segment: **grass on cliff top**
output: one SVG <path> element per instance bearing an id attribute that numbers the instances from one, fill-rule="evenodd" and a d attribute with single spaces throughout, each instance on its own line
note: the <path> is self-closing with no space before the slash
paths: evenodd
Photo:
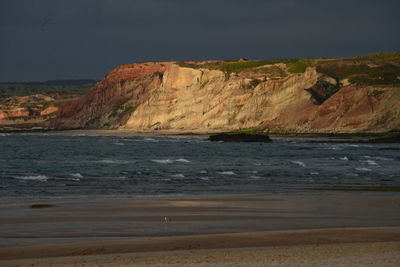
<path id="1" fill-rule="evenodd" d="M 355 57 L 355 59 L 366 60 L 370 60 L 387 61 L 400 62 L 400 53 L 398 52 L 382 52 L 384 53 L 379 53 L 366 55 L 362 56 Z"/>
<path id="2" fill-rule="evenodd" d="M 400 68 L 397 63 L 400 63 L 400 52 L 390 52 L 388 53 L 380 53 L 348 58 L 312 58 L 290 59 L 258 60 L 226 60 L 203 64 L 199 64 L 182 62 L 176 62 L 179 66 L 198 69 L 203 68 L 220 70 L 226 73 L 236 73 L 257 68 L 266 65 L 271 65 L 279 63 L 287 64 L 289 73 L 303 73 L 308 66 L 316 66 L 318 71 L 339 80 L 346 78 L 350 78 L 350 82 L 357 84 L 399 84 Z M 376 62 L 379 66 L 372 67 L 367 64 Z"/>
<path id="3" fill-rule="evenodd" d="M 369 84 L 373 85 L 384 84 L 400 84 L 400 79 L 398 78 L 400 75 L 400 67 L 389 63 L 378 66 L 374 66 L 372 67 L 365 63 L 360 62 L 360 63 L 345 65 L 341 65 L 341 61 L 336 61 L 338 62 L 326 63 L 317 66 L 317 71 L 325 74 L 339 80 L 343 79 L 348 78 L 351 83 L 358 84 Z"/>
<path id="4" fill-rule="evenodd" d="M 313 63 L 313 59 L 280 59 L 276 60 L 231 60 L 221 61 L 203 64 L 195 64 L 183 62 L 177 62 L 176 64 L 182 67 L 186 67 L 198 69 L 203 68 L 214 70 L 219 70 L 223 71 L 227 73 L 236 73 L 266 65 L 271 65 L 279 63 L 284 63 L 288 65 L 289 72 L 294 73 L 303 73 L 307 67 Z"/>
<path id="5" fill-rule="evenodd" d="M 37 94 L 86 94 L 97 81 L 93 80 L 53 80 L 55 81 L 37 82 L 25 82 L 17 83 L 19 82 L 0 83 L 0 98 L 6 97 L 19 96 L 23 96 Z"/>

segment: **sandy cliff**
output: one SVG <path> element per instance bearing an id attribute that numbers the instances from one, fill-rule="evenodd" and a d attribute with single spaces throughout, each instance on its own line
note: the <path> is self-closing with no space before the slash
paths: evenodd
<path id="1" fill-rule="evenodd" d="M 141 63 L 121 66 L 113 70 L 86 95 L 77 100 L 60 106 L 54 125 L 57 129 L 86 128 L 120 128 L 135 131 L 147 131 L 168 130 L 180 132 L 210 132 L 249 128 L 272 131 L 323 132 L 378 132 L 394 130 L 400 130 L 400 66 L 396 60 L 385 60 L 370 58 L 358 58 L 356 59 L 336 59 L 269 61 L 232 61 Z"/>

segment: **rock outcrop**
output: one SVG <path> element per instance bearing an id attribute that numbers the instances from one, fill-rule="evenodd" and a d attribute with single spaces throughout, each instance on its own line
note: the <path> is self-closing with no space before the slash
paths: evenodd
<path id="1" fill-rule="evenodd" d="M 77 95 L 70 94 L 68 95 L 60 95 L 54 94 L 53 96 L 40 94 L 16 97 L 0 98 L 0 131 L 13 131 L 24 130 L 41 129 L 45 130 L 50 128 L 50 120 L 54 119 L 58 110 L 58 105 L 71 100 L 77 98 Z"/>
<path id="2" fill-rule="evenodd" d="M 204 133 L 250 128 L 263 131 L 322 132 L 382 132 L 400 129 L 400 63 L 396 60 L 383 60 L 371 58 L 355 58 L 351 59 L 325 59 L 302 61 L 231 61 L 139 63 L 121 66 L 113 70 L 87 94 L 79 99 L 62 105 L 53 124 L 55 129 L 98 128 L 124 129 L 140 132 L 162 131 Z"/>

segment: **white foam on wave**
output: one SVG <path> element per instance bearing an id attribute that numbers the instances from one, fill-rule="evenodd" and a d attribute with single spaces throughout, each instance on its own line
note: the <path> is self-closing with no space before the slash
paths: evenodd
<path id="1" fill-rule="evenodd" d="M 375 166 L 380 166 L 373 160 L 360 160 L 360 162 L 364 162 L 368 164 L 368 165 Z"/>
<path id="2" fill-rule="evenodd" d="M 315 171 L 314 172 L 310 172 L 311 175 L 319 175 L 320 173 Z"/>
<path id="3" fill-rule="evenodd" d="M 261 177 L 259 176 L 253 175 L 249 177 L 252 179 L 261 179 Z"/>
<path id="4" fill-rule="evenodd" d="M 72 173 L 70 174 L 72 177 L 79 178 L 83 178 L 83 175 L 79 173 Z"/>
<path id="5" fill-rule="evenodd" d="M 236 175 L 236 173 L 232 171 L 221 171 L 223 172 L 219 172 L 219 174 L 226 175 Z"/>
<path id="6" fill-rule="evenodd" d="M 200 173 L 202 174 L 206 174 L 209 173 L 205 170 L 201 170 Z"/>
<path id="7" fill-rule="evenodd" d="M 324 147 L 323 145 L 322 149 L 333 150 L 342 150 L 343 148 L 338 145 L 324 144 Z"/>
<path id="8" fill-rule="evenodd" d="M 379 157 L 375 157 L 375 159 L 385 161 L 392 161 L 395 159 L 393 158 L 382 157 L 378 156 Z"/>
<path id="9" fill-rule="evenodd" d="M 176 178 L 185 178 L 184 174 L 181 173 L 177 174 L 171 175 L 171 177 Z"/>
<path id="10" fill-rule="evenodd" d="M 357 177 L 360 175 L 356 173 L 346 173 L 345 175 L 348 176 Z"/>
<path id="11" fill-rule="evenodd" d="M 374 159 L 384 161 L 392 161 L 395 159 L 391 158 L 384 157 L 378 156 L 374 157 L 368 156 L 362 156 L 362 158 L 369 159 Z"/>
<path id="12" fill-rule="evenodd" d="M 306 167 L 306 164 L 304 162 L 295 160 L 290 162 L 297 165 L 298 165 L 302 167 Z"/>
<path id="13" fill-rule="evenodd" d="M 208 181 L 210 179 L 207 177 L 200 177 L 201 180 Z"/>
<path id="14" fill-rule="evenodd" d="M 28 176 L 14 176 L 13 178 L 21 180 L 26 180 L 39 181 L 43 182 L 48 180 L 48 177 L 44 175 L 32 175 Z"/>
<path id="15" fill-rule="evenodd" d="M 184 158 L 180 158 L 175 160 L 177 162 L 190 163 L 190 161 Z"/>
<path id="16" fill-rule="evenodd" d="M 365 172 L 373 171 L 371 169 L 363 167 L 358 167 L 360 168 L 355 168 L 356 170 L 361 171 L 367 171 Z"/>
<path id="17" fill-rule="evenodd" d="M 153 162 L 163 164 L 170 164 L 174 162 L 170 159 L 166 159 L 158 160 L 153 159 L 155 160 L 150 160 Z"/>
<path id="18" fill-rule="evenodd" d="M 341 157 L 338 159 L 345 161 L 349 161 L 349 158 L 346 156 L 342 157 Z"/>
<path id="19" fill-rule="evenodd" d="M 149 138 L 144 138 L 143 140 L 147 142 L 157 142 L 159 141 L 153 138 L 147 137 Z"/>
<path id="20" fill-rule="evenodd" d="M 115 142 L 114 145 L 123 146 L 126 144 L 119 142 Z"/>
<path id="21" fill-rule="evenodd" d="M 101 163 L 112 164 L 125 164 L 130 163 L 129 161 L 121 160 L 113 160 L 106 159 L 98 161 Z"/>

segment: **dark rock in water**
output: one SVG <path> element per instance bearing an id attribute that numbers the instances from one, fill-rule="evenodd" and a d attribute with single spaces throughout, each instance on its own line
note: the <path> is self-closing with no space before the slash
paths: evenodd
<path id="1" fill-rule="evenodd" d="M 211 135 L 208 140 L 213 141 L 235 142 L 271 142 L 271 140 L 268 135 L 262 134 L 258 134 L 238 133 L 221 133 L 219 134 Z"/>
<path id="2" fill-rule="evenodd" d="M 46 204 L 33 204 L 29 207 L 33 209 L 37 209 L 48 208 L 55 207 L 54 205 Z"/>

